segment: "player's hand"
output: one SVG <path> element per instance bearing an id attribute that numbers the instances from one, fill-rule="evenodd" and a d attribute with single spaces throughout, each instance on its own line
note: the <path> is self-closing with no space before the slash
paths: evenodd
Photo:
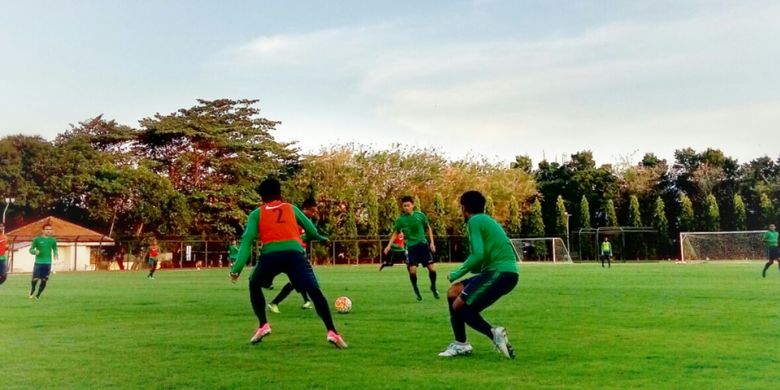
<path id="1" fill-rule="evenodd" d="M 436 247 L 434 243 L 432 241 L 429 246 L 430 247 L 430 251 L 433 253 L 437 252 L 436 251 Z"/>
<path id="2" fill-rule="evenodd" d="M 451 274 L 447 273 L 446 276 L 447 281 L 452 282 Z"/>
<path id="3" fill-rule="evenodd" d="M 390 249 L 390 247 L 388 246 L 386 247 L 385 247 L 383 251 L 386 256 L 389 253 Z"/>
<path id="4" fill-rule="evenodd" d="M 232 272 L 230 272 L 229 275 L 232 283 L 236 283 L 238 280 L 240 276 L 240 274 Z"/>

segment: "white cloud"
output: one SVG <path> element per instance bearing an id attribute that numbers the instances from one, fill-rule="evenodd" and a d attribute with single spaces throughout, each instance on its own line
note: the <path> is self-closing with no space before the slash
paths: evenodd
<path id="1" fill-rule="evenodd" d="M 548 156 L 591 149 L 604 161 L 615 162 L 616 156 L 635 150 L 654 152 L 668 159 L 675 148 L 716 146 L 743 159 L 769 150 L 765 144 L 754 150 L 734 142 L 733 132 L 740 130 L 749 138 L 763 138 L 780 125 L 777 103 L 780 99 L 780 79 L 774 76 L 780 53 L 775 41 L 780 34 L 780 5 L 731 4 L 708 11 L 706 1 L 697 14 L 663 21 L 625 21 L 594 27 L 574 36 L 537 39 L 516 39 L 433 42 L 420 33 L 431 26 L 392 24 L 333 29 L 301 34 L 265 36 L 226 51 L 227 60 L 247 66 L 273 67 L 294 64 L 313 74 L 324 68 L 319 80 L 326 86 L 335 69 L 345 69 L 354 83 L 340 86 L 341 102 L 327 101 L 342 110 L 321 121 L 309 118 L 305 127 L 320 134 L 342 134 L 348 140 L 367 142 L 377 138 L 376 130 L 404 134 L 408 143 L 427 143 L 449 151 L 474 152 L 510 160 L 514 154 L 529 153 L 537 162 L 544 151 Z M 351 131 L 339 133 L 337 122 L 359 116 Z M 306 95 L 317 95 L 316 85 L 307 85 Z M 284 119 L 288 123 L 298 121 L 294 118 Z"/>

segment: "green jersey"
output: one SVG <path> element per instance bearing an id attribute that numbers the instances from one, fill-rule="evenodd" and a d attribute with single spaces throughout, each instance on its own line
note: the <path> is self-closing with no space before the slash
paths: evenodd
<path id="1" fill-rule="evenodd" d="M 477 273 L 488 272 L 498 273 L 503 272 L 518 273 L 517 256 L 513 246 L 502 227 L 491 216 L 481 213 L 470 216 L 467 222 L 467 230 L 470 246 L 470 254 L 462 265 L 450 273 L 450 280 L 454 281 L 469 272 Z"/>
<path id="2" fill-rule="evenodd" d="M 261 211 L 258 207 L 249 215 L 236 260 L 231 270 L 232 273 L 240 273 L 248 260 L 251 253 L 254 242 L 259 238 L 259 227 L 262 222 L 261 217 Z M 305 253 L 303 246 L 299 238 L 295 240 L 284 240 L 266 243 L 261 247 L 261 254 L 290 250 Z M 318 240 L 327 240 L 327 237 L 321 236 L 312 222 L 302 211 L 295 206 L 291 205 L 297 225 L 303 228 L 307 238 Z"/>
<path id="3" fill-rule="evenodd" d="M 413 211 L 413 214 L 402 214 L 396 221 L 394 225 L 394 229 L 396 233 L 400 232 L 404 232 L 404 238 L 407 248 L 418 244 L 427 244 L 426 232 L 429 225 L 427 217 L 425 214 L 419 211 Z"/>
<path id="4" fill-rule="evenodd" d="M 239 250 L 239 247 L 236 245 L 230 245 L 228 249 L 228 257 L 229 259 L 234 260 L 237 258 Z"/>
<path id="5" fill-rule="evenodd" d="M 33 239 L 30 249 L 31 254 L 35 255 L 35 264 L 52 264 L 52 252 L 56 258 L 58 257 L 57 242 L 55 238 L 50 236 L 38 236 Z"/>
<path id="6" fill-rule="evenodd" d="M 776 231 L 766 231 L 763 236 L 763 240 L 766 246 L 769 247 L 777 247 L 778 245 L 778 232 Z"/>
<path id="7" fill-rule="evenodd" d="M 612 252 L 611 243 L 607 241 L 601 243 L 601 252 L 604 253 L 610 253 Z"/>

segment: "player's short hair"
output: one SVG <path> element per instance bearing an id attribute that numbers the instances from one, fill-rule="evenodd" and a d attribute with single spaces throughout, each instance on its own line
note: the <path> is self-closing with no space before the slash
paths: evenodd
<path id="1" fill-rule="evenodd" d="M 401 197 L 401 203 L 409 202 L 413 204 L 415 203 L 413 197 L 409 195 L 404 195 L 406 196 Z"/>
<path id="2" fill-rule="evenodd" d="M 485 206 L 486 202 L 486 198 L 478 191 L 467 191 L 462 194 L 460 198 L 460 203 L 465 211 L 471 214 L 475 214 L 484 213 Z"/>
<path id="3" fill-rule="evenodd" d="M 45 223 L 42 227 L 42 229 L 51 228 L 52 228 L 52 225 L 51 224 L 47 222 L 48 223 Z"/>
<path id="4" fill-rule="evenodd" d="M 315 208 L 317 207 L 317 203 L 315 199 L 313 197 L 309 197 L 303 201 L 302 206 L 303 209 L 311 208 Z"/>
<path id="5" fill-rule="evenodd" d="M 264 202 L 269 202 L 281 199 L 281 183 L 276 179 L 272 178 L 268 178 L 261 182 L 258 188 L 258 192 Z"/>

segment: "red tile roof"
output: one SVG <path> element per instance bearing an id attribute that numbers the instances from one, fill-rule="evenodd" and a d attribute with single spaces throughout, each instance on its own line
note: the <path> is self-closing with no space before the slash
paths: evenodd
<path id="1" fill-rule="evenodd" d="M 97 242 L 101 241 L 106 242 L 113 242 L 112 239 L 103 234 L 55 217 L 50 216 L 26 225 L 6 233 L 9 241 L 30 241 L 35 237 L 41 234 L 44 225 L 48 223 L 52 226 L 54 236 L 58 242 Z"/>

